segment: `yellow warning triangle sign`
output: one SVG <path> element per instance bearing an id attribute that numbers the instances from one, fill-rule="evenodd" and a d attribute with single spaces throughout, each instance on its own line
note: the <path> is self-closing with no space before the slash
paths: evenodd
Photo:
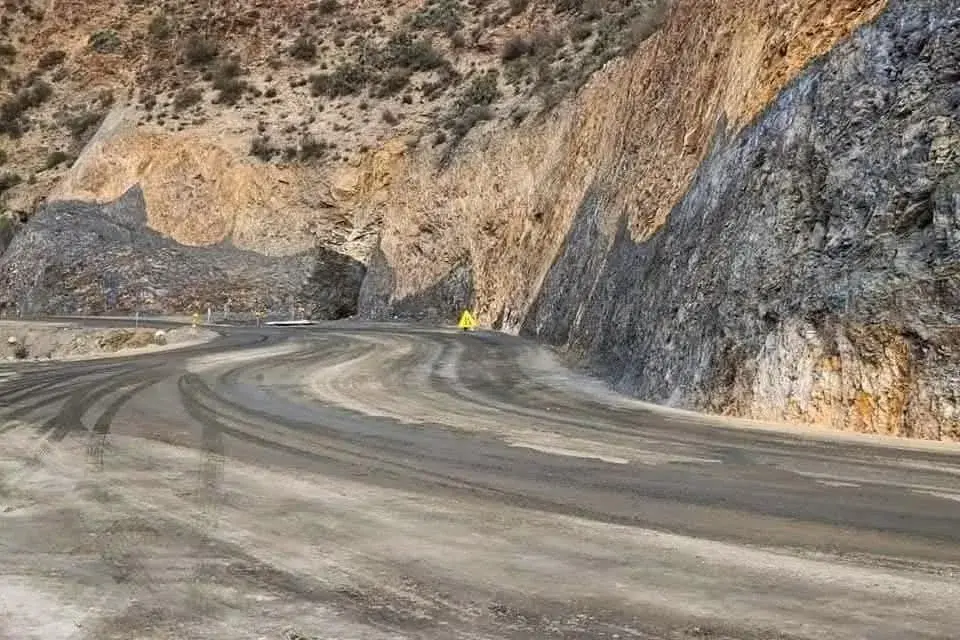
<path id="1" fill-rule="evenodd" d="M 475 328 L 477 324 L 475 319 L 469 310 L 464 310 L 462 314 L 458 323 L 458 328 L 465 330 L 469 330 Z"/>

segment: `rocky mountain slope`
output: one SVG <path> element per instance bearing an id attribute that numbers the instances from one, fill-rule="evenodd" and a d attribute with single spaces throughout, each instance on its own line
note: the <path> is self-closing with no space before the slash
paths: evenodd
<path id="1" fill-rule="evenodd" d="M 434 0 L 393 3 L 380 0 L 231 0 L 227 2 L 171 0 L 155 3 L 119 0 L 12 0 L 3 3 L 0 38 L 7 41 L 0 53 L 0 159 L 0 201 L 8 219 L 27 219 L 44 198 L 113 200 L 137 184 L 143 189 L 151 228 L 187 244 L 204 245 L 230 239 L 236 246 L 275 255 L 297 253 L 319 242 L 361 257 L 374 240 L 377 220 L 355 219 L 355 203 L 383 188 L 397 159 L 410 151 L 442 158 L 450 156 L 466 139 L 511 126 L 560 102 L 609 59 L 626 53 L 656 28 L 661 14 L 656 1 L 600 0 Z"/>
<path id="2" fill-rule="evenodd" d="M 380 246 L 365 283 L 362 307 L 375 315 L 409 308 L 451 315 L 457 305 L 475 304 L 485 322 L 554 343 L 623 389 L 650 400 L 753 417 L 808 421 L 843 428 L 934 438 L 960 438 L 958 323 L 960 293 L 958 109 L 960 10 L 953 0 L 909 2 L 676 2 L 662 30 L 630 58 L 602 71 L 572 105 L 550 122 L 497 140 L 436 178 L 413 166 L 396 183 Z"/>
<path id="3" fill-rule="evenodd" d="M 0 304 L 46 312 L 129 305 L 133 289 L 146 290 L 152 308 L 178 311 L 222 303 L 244 308 L 306 306 L 319 317 L 394 315 L 448 321 L 467 305 L 489 326 L 546 340 L 626 391 L 660 402 L 758 418 L 808 421 L 843 428 L 934 438 L 960 438 L 958 323 L 960 183 L 958 141 L 960 8 L 954 0 L 670 0 L 479 0 L 264 2 L 99 2 L 10 0 L 4 10 L 3 86 L 0 245 Z M 137 275 L 102 282 L 111 255 Z M 81 205 L 120 199 L 124 205 Z M 69 247 L 73 224 L 81 241 Z"/>

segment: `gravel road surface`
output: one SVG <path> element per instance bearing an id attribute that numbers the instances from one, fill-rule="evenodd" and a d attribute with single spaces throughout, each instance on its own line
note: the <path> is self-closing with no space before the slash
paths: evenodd
<path id="1" fill-rule="evenodd" d="M 308 328 L 219 328 L 221 339 L 182 349 L 100 361 L 0 363 L 0 638 L 422 639 L 741 638 L 896 639 L 957 638 L 960 616 L 960 448 L 760 427 L 656 408 L 612 393 L 596 381 L 564 369 L 548 350 L 514 337 L 397 325 L 333 324 Z"/>

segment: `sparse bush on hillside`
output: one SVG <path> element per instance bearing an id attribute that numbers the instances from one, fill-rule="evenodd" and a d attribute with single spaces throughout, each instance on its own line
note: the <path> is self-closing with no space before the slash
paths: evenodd
<path id="1" fill-rule="evenodd" d="M 203 93 L 201 89 L 194 87 L 186 87 L 178 92 L 175 96 L 173 102 L 173 106 L 176 111 L 181 111 L 191 107 L 199 103 L 203 97 Z"/>
<path id="2" fill-rule="evenodd" d="M 38 61 L 37 68 L 41 70 L 47 70 L 60 65 L 66 59 L 67 55 L 65 51 L 59 50 L 52 50 L 44 53 Z"/>
<path id="3" fill-rule="evenodd" d="M 453 136 L 444 154 L 443 162 L 448 161 L 452 152 L 463 138 L 480 122 L 491 120 L 495 115 L 491 105 L 503 95 L 499 89 L 498 74 L 494 69 L 484 73 L 474 76 L 468 86 L 457 100 L 453 108 L 443 123 Z"/>
<path id="4" fill-rule="evenodd" d="M 554 0 L 554 9 L 556 13 L 580 13 L 584 7 L 585 3 L 585 0 Z"/>
<path id="5" fill-rule="evenodd" d="M 47 155 L 44 165 L 45 170 L 52 169 L 69 160 L 70 156 L 66 153 L 60 150 L 56 150 Z"/>
<path id="6" fill-rule="evenodd" d="M 338 11 L 341 6 L 339 0 L 320 0 L 317 4 L 317 11 L 323 14 L 330 14 Z"/>
<path id="7" fill-rule="evenodd" d="M 12 172 L 5 172 L 0 175 L 0 195 L 1 195 L 8 190 L 16 186 L 22 182 L 20 175 Z"/>
<path id="8" fill-rule="evenodd" d="M 527 56 L 534 57 L 541 60 L 554 58 L 563 43 L 561 38 L 555 33 L 543 30 L 539 30 L 532 37 L 528 38 L 517 35 L 509 39 L 504 45 L 501 55 L 502 60 L 506 62 L 514 61 Z"/>
<path id="9" fill-rule="evenodd" d="M 8 159 L 8 156 L 6 151 L 2 149 L 0 149 L 0 165 L 2 165 L 6 163 Z"/>
<path id="10" fill-rule="evenodd" d="M 510 14 L 512 16 L 516 16 L 524 12 L 529 4 L 529 0 L 510 0 L 509 4 Z"/>
<path id="11" fill-rule="evenodd" d="M 98 95 L 97 99 L 100 104 L 104 109 L 108 109 L 114 105 L 115 99 L 115 95 L 111 89 L 103 89 Z"/>
<path id="12" fill-rule="evenodd" d="M 255 136 L 251 142 L 250 154 L 265 162 L 269 162 L 277 152 L 277 149 L 271 145 L 268 136 Z"/>
<path id="13" fill-rule="evenodd" d="M 113 30 L 107 29 L 95 32 L 90 37 L 88 42 L 90 47 L 99 53 L 107 54 L 115 52 L 121 47 L 121 41 L 118 34 Z"/>
<path id="14" fill-rule="evenodd" d="M 491 70 L 484 73 L 474 76 L 469 84 L 457 102 L 457 107 L 462 111 L 472 106 L 487 106 L 492 104 L 502 96 L 499 86 L 498 79 L 499 75 L 495 70 Z"/>
<path id="15" fill-rule="evenodd" d="M 107 113 L 100 111 L 91 111 L 85 110 L 79 114 L 66 119 L 65 123 L 74 139 L 82 146 L 96 133 Z"/>
<path id="16" fill-rule="evenodd" d="M 463 8 L 459 0 L 427 0 L 425 6 L 411 16 L 410 21 L 411 26 L 418 29 L 430 28 L 440 30 L 450 34 L 463 27 L 463 21 L 461 15 Z"/>
<path id="17" fill-rule="evenodd" d="M 372 75 L 368 70 L 359 65 L 351 63 L 343 63 L 330 73 L 326 74 L 315 74 L 310 76 L 311 91 L 314 96 L 340 97 L 355 94 L 362 90 L 371 79 Z"/>
<path id="18" fill-rule="evenodd" d="M 570 29 L 570 37 L 572 42 L 581 42 L 589 38 L 593 33 L 593 28 L 589 23 L 583 22 L 579 22 L 572 25 Z"/>
<path id="19" fill-rule="evenodd" d="M 435 48 L 430 40 L 423 38 L 415 38 L 408 32 L 398 32 L 391 37 L 381 51 L 377 52 L 374 56 L 378 61 L 381 68 L 390 67 L 398 67 L 415 71 L 427 71 L 450 65 L 440 51 Z"/>
<path id="20" fill-rule="evenodd" d="M 511 61 L 527 55 L 532 52 L 532 43 L 522 36 L 517 35 L 512 37 L 505 42 L 501 55 L 502 60 L 507 61 Z"/>
<path id="21" fill-rule="evenodd" d="M 187 63 L 193 66 L 204 66 L 216 59 L 219 53 L 219 46 L 216 42 L 204 38 L 198 35 L 193 35 L 188 37 L 183 46 L 183 51 L 184 57 Z"/>
<path id="22" fill-rule="evenodd" d="M 474 127 L 480 122 L 492 120 L 494 114 L 491 108 L 486 105 L 473 105 L 465 110 L 460 116 L 450 121 L 449 127 L 456 138 L 463 138 Z"/>
<path id="23" fill-rule="evenodd" d="M 28 123 L 24 117 L 28 110 L 39 106 L 48 100 L 53 95 L 53 89 L 49 84 L 33 76 L 27 85 L 19 90 L 12 96 L 0 104 L 0 133 L 6 134 L 12 137 L 19 137 L 26 130 Z"/>
<path id="24" fill-rule="evenodd" d="M 397 124 L 399 122 L 399 118 L 389 109 L 385 109 L 381 115 L 383 122 L 392 126 Z"/>
<path id="25" fill-rule="evenodd" d="M 6 43 L 0 43 L 0 62 L 5 62 L 10 63 L 14 61 L 16 57 L 17 53 L 16 49 L 12 44 Z"/>
<path id="26" fill-rule="evenodd" d="M 316 58 L 317 48 L 316 44 L 313 39 L 303 34 L 295 40 L 288 50 L 289 55 L 296 59 L 309 62 Z"/>
<path id="27" fill-rule="evenodd" d="M 380 83 L 379 88 L 376 94 L 377 97 L 387 97 L 395 95 L 404 89 L 407 85 L 411 77 L 412 73 L 409 69 L 394 69 L 385 75 Z"/>
<path id="28" fill-rule="evenodd" d="M 214 101 L 219 104 L 233 105 L 239 101 L 243 94 L 249 87 L 246 81 L 239 78 L 224 77 L 216 79 L 212 86 L 219 91 Z"/>
<path id="29" fill-rule="evenodd" d="M 155 94 L 148 92 L 141 95 L 140 102 L 144 107 L 148 111 L 152 111 L 155 107 L 157 103 L 157 98 Z"/>
<path id="30" fill-rule="evenodd" d="M 215 100 L 217 103 L 226 104 L 234 104 L 241 98 L 243 94 L 248 88 L 248 84 L 243 80 L 238 77 L 242 74 L 242 69 L 237 61 L 229 60 L 218 65 L 211 75 L 213 82 L 213 88 L 219 92 Z"/>
<path id="31" fill-rule="evenodd" d="M 169 39 L 173 32 L 173 26 L 172 22 L 168 16 L 163 13 L 152 18 L 148 26 L 148 33 L 155 41 L 161 41 Z"/>
<path id="32" fill-rule="evenodd" d="M 300 140 L 298 153 L 300 160 L 305 162 L 310 160 L 322 158 L 331 146 L 323 141 L 319 141 L 309 135 L 304 135 Z"/>

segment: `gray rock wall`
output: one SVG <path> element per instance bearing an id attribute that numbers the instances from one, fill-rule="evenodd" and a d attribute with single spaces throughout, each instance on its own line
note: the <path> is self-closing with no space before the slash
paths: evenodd
<path id="1" fill-rule="evenodd" d="M 7 315 L 88 314 L 140 311 L 159 313 L 189 313 L 210 308 L 219 314 L 251 316 L 258 309 L 286 317 L 292 308 L 321 319 L 346 317 L 355 313 L 364 267 L 349 257 L 323 249 L 280 259 L 228 246 L 196 247 L 182 245 L 148 228 L 145 204 L 141 190 L 135 187 L 114 203 L 103 204 L 65 201 L 48 203 L 16 234 L 7 250 L 0 255 L 0 307 Z"/>
<path id="2" fill-rule="evenodd" d="M 620 389 L 660 403 L 763 418 L 812 421 L 843 428 L 933 438 L 960 438 L 960 4 L 955 0 L 895 0 L 884 15 L 808 69 L 742 136 L 717 142 L 691 188 L 663 228 L 648 241 L 636 244 L 623 229 L 608 252 L 596 250 L 606 194 L 617 190 L 617 184 L 598 184 L 587 194 L 571 232 L 523 326 L 522 333 L 566 347 L 592 369 L 612 381 Z"/>

